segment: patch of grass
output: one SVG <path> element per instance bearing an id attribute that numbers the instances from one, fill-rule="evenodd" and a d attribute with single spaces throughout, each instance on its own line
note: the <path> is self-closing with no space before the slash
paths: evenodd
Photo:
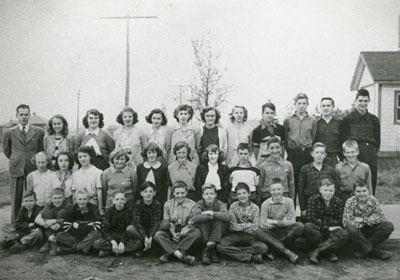
<path id="1" fill-rule="evenodd" d="M 9 180 L 8 171 L 2 171 L 4 172 L 0 172 L 0 207 L 1 207 L 12 204 L 11 203 L 10 194 L 9 184 Z"/>
<path id="2" fill-rule="evenodd" d="M 400 161 L 397 159 L 380 159 L 378 163 L 378 170 L 377 187 L 376 196 L 382 204 L 400 204 Z"/>

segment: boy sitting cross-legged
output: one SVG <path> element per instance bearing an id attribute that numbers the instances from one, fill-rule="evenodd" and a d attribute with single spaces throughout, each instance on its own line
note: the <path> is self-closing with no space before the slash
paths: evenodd
<path id="1" fill-rule="evenodd" d="M 89 254 L 94 242 L 101 237 L 100 227 L 101 225 L 100 218 L 97 214 L 97 206 L 88 202 L 89 200 L 89 192 L 85 189 L 78 189 L 74 195 L 76 203 L 74 205 L 70 205 L 66 210 L 63 226 L 64 231 L 62 231 L 56 234 L 57 250 L 57 255 L 72 253 L 81 251 L 85 254 Z"/>
<path id="2" fill-rule="evenodd" d="M 229 215 L 226 204 L 217 199 L 217 194 L 215 185 L 207 183 L 202 186 L 202 199 L 196 203 L 192 210 L 192 216 L 191 220 L 195 226 L 200 228 L 202 235 L 203 241 L 206 247 L 202 256 L 202 263 L 207 265 L 213 262 L 219 262 L 216 250 L 216 246 L 221 240 L 222 235 L 224 231 L 228 226 L 229 220 Z"/>
<path id="3" fill-rule="evenodd" d="M 347 242 L 349 234 L 342 226 L 342 220 L 344 204 L 340 198 L 334 195 L 335 191 L 334 183 L 329 179 L 322 179 L 319 190 L 320 194 L 315 194 L 309 199 L 307 211 L 307 218 L 308 222 L 305 225 L 305 236 L 308 242 L 316 248 L 310 253 L 309 258 L 310 262 L 314 264 L 319 264 L 318 257 L 323 253 L 327 254 L 329 261 L 337 261 L 338 259 L 334 252 L 338 250 Z"/>
<path id="4" fill-rule="evenodd" d="M 56 233 L 62 230 L 62 225 L 64 221 L 65 212 L 69 204 L 65 201 L 64 196 L 64 190 L 60 188 L 56 188 L 51 191 L 51 202 L 47 204 L 44 208 L 38 215 L 35 220 L 36 224 L 43 228 L 44 236 L 46 242 L 38 252 L 45 253 L 49 252 L 49 255 L 53 256 L 56 255 Z"/>
<path id="5" fill-rule="evenodd" d="M 277 252 L 286 256 L 292 263 L 296 263 L 299 257 L 293 252 L 286 248 L 285 244 L 289 244 L 302 234 L 304 230 L 304 226 L 302 223 L 296 222 L 294 204 L 292 199 L 283 196 L 283 191 L 282 180 L 279 178 L 273 178 L 271 183 L 270 190 L 272 196 L 265 201 L 263 203 L 261 207 L 260 220 L 260 228 L 255 233 L 256 238 L 269 246 L 270 250 L 268 255 L 271 259 L 275 259 L 271 249 L 273 249 Z"/>
<path id="6" fill-rule="evenodd" d="M 378 201 L 374 196 L 370 195 L 368 186 L 364 182 L 354 185 L 354 195 L 346 201 L 343 218 L 343 225 L 349 232 L 352 243 L 356 248 L 355 256 L 359 258 L 363 258 L 368 255 L 383 260 L 391 259 L 391 253 L 376 248 L 376 246 L 384 242 L 394 230 L 393 223 L 386 220 L 381 209 Z"/>
<path id="7" fill-rule="evenodd" d="M 155 199 L 156 193 L 156 186 L 151 182 L 144 182 L 140 187 L 140 194 L 142 199 L 136 201 L 133 207 L 133 220 L 131 225 L 127 227 L 127 232 L 134 236 L 141 241 L 142 245 L 143 251 L 139 251 L 135 253 L 135 257 L 142 257 L 143 252 L 147 251 L 151 249 L 154 237 L 160 225 L 162 218 L 162 205 Z"/>
<path id="8" fill-rule="evenodd" d="M 41 230 L 34 222 L 37 216 L 42 209 L 41 207 L 36 204 L 36 194 L 32 191 L 31 191 L 24 194 L 22 202 L 22 207 L 19 212 L 17 217 L 15 226 L 11 224 L 5 224 L 2 228 L 5 243 L 10 249 L 10 253 L 17 253 L 22 251 L 35 244 L 39 240 L 41 239 L 43 235 Z"/>
<path id="9" fill-rule="evenodd" d="M 217 246 L 218 252 L 229 256 L 238 261 L 248 262 L 253 261 L 258 263 L 262 263 L 262 255 L 268 253 L 268 248 L 264 243 L 257 241 L 254 235 L 255 231 L 259 228 L 259 208 L 257 205 L 250 201 L 250 190 L 247 184 L 243 183 L 237 183 L 236 190 L 238 200 L 231 205 L 229 210 L 230 222 L 230 227 L 231 233 L 227 236 L 223 238 Z"/>
<path id="10" fill-rule="evenodd" d="M 119 191 L 119 192 L 114 193 L 113 202 L 113 206 L 107 209 L 103 221 L 103 237 L 94 242 L 93 247 L 99 251 L 99 257 L 107 257 L 112 251 L 115 255 L 119 255 L 136 251 L 142 247 L 142 243 L 140 240 L 136 239 L 127 231 L 127 227 L 131 224 L 132 218 L 131 208 L 126 206 L 126 200 L 124 192 Z"/>

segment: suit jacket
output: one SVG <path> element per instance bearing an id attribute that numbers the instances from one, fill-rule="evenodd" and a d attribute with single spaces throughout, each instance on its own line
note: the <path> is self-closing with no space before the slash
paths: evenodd
<path id="1" fill-rule="evenodd" d="M 3 141 L 3 151 L 5 155 L 9 160 L 9 171 L 10 177 L 20 177 L 25 176 L 37 168 L 31 163 L 32 157 L 38 152 L 43 151 L 43 140 L 44 134 L 43 129 L 32 125 L 30 125 L 25 140 L 20 130 L 18 125 L 10 129 L 8 129 L 4 132 Z"/>

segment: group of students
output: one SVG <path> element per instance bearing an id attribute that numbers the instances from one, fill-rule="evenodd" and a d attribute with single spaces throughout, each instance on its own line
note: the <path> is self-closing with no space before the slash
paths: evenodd
<path id="1" fill-rule="evenodd" d="M 202 240 L 205 249 L 202 255 L 202 263 L 218 262 L 218 252 L 240 261 L 262 261 L 262 254 L 273 260 L 276 254 L 282 254 L 295 264 L 299 257 L 289 248 L 297 238 L 303 235 L 312 249 L 309 260 L 316 264 L 320 255 L 327 255 L 329 260 L 337 260 L 335 253 L 350 237 L 359 258 L 369 255 L 382 259 L 390 259 L 390 253 L 377 249 L 378 245 L 388 238 L 393 230 L 393 225 L 385 219 L 374 195 L 376 180 L 376 167 L 359 161 L 358 156 L 374 162 L 380 141 L 379 122 L 367 112 L 364 100 L 370 98 L 367 91 L 359 90 L 356 99 L 360 105 L 355 112 L 362 116 L 346 116 L 343 122 L 332 117 L 334 101 L 328 97 L 321 100 L 322 118 L 318 122 L 307 113 L 308 99 L 302 92 L 295 97 L 296 114 L 287 118 L 282 126 L 275 122 L 276 109 L 273 103 L 267 103 L 262 106 L 262 122 L 254 131 L 246 124 L 247 110 L 242 106 L 234 106 L 231 115 L 232 124 L 226 130 L 218 126 L 220 115 L 217 109 L 210 107 L 204 108 L 200 116 L 206 125 L 199 130 L 188 123 L 194 115 L 190 105 L 179 105 L 173 113 L 178 125 L 168 129 L 166 115 L 159 109 L 152 110 L 146 119 L 152 126 L 146 134 L 136 127 L 138 116 L 132 108 L 125 107 L 116 119 L 121 125 L 112 136 L 100 128 L 104 126 L 103 115 L 95 109 L 89 110 L 83 120 L 86 130 L 73 138 L 68 136 L 68 124 L 63 116 L 57 115 L 50 119 L 46 137 L 39 132 L 32 138 L 37 140 L 36 152 L 31 163 L 26 163 L 24 176 L 12 176 L 13 146 L 12 133 L 18 133 L 24 144 L 28 142 L 29 132 L 34 127 L 29 125 L 30 106 L 22 105 L 17 108 L 18 127 L 5 133 L 3 145 L 5 155 L 10 158 L 10 186 L 12 190 L 13 222 L 3 228 L 7 244 L 12 252 L 20 252 L 43 238 L 47 241 L 40 250 L 54 255 L 81 251 L 86 254 L 96 248 L 100 257 L 131 252 L 138 256 L 151 249 L 154 239 L 166 253 L 160 257 L 160 262 L 167 262 L 172 255 L 186 263 L 193 265 L 196 259 L 188 253 L 196 242 Z M 297 197 L 302 215 L 296 218 L 295 208 Z M 252 164 L 251 157 L 254 152 L 256 160 Z M 379 125 L 371 131 L 368 127 Z"/>

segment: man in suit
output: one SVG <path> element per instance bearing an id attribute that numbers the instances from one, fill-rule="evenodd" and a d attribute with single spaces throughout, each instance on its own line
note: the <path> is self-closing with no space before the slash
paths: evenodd
<path id="1" fill-rule="evenodd" d="M 43 139 L 44 133 L 41 128 L 34 126 L 29 123 L 30 116 L 30 106 L 21 103 L 16 110 L 16 116 L 18 120 L 18 125 L 5 131 L 3 138 L 3 151 L 5 155 L 9 160 L 9 174 L 11 203 L 12 207 L 11 212 L 11 222 L 15 225 L 15 220 L 20 209 L 23 195 L 24 188 L 26 187 L 26 177 L 31 171 L 35 170 L 35 167 L 31 161 L 32 157 L 38 152 L 43 150 Z"/>

